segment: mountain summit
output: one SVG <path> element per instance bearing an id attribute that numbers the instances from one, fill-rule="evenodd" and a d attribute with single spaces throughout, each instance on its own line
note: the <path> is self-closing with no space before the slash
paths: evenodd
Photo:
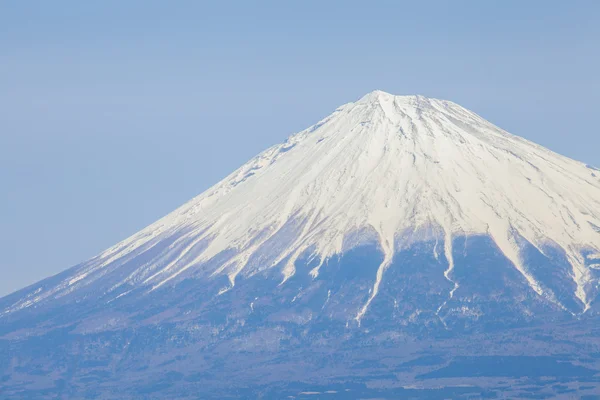
<path id="1" fill-rule="evenodd" d="M 0 300 L 1 334 L 43 334 L 54 327 L 67 325 L 81 333 L 146 327 L 157 322 L 173 324 L 187 332 L 193 321 L 200 342 L 217 340 L 210 332 L 219 331 L 220 339 L 245 338 L 267 329 L 272 340 L 304 340 L 364 332 L 392 332 L 419 333 L 483 331 L 553 321 L 574 321 L 584 315 L 595 315 L 600 273 L 600 171 L 502 130 L 472 112 L 452 102 L 417 96 L 396 96 L 376 90 L 356 102 L 345 104 L 316 124 L 259 154 L 213 187 L 146 228 L 90 260 Z"/>

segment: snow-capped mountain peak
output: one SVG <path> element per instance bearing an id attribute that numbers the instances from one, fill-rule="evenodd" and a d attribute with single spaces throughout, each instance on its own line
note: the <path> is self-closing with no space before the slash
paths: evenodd
<path id="1" fill-rule="evenodd" d="M 452 102 L 417 96 L 396 96 L 377 90 L 366 95 L 356 102 L 345 104 L 315 125 L 262 152 L 216 185 L 158 221 L 77 268 L 59 284 L 42 290 L 20 300 L 4 312 L 9 312 L 79 289 L 121 270 L 124 265 L 162 243 L 170 243 L 166 248 L 150 256 L 106 289 L 123 296 L 139 286 L 152 291 L 191 276 L 228 276 L 229 283 L 220 293 L 233 289 L 240 274 L 250 276 L 270 268 L 281 268 L 281 285 L 297 273 L 295 263 L 301 257 L 307 256 L 320 262 L 309 272 L 314 279 L 328 260 L 361 243 L 369 241 L 377 243 L 384 256 L 376 275 L 368 299 L 355 314 L 359 322 L 367 312 L 398 249 L 425 238 L 436 240 L 436 257 L 443 254 L 448 264 L 444 275 L 454 286 L 451 297 L 460 284 L 453 278 L 453 238 L 457 235 L 489 235 L 537 294 L 562 307 L 554 293 L 536 280 L 522 260 L 520 241 L 525 240 L 544 253 L 549 246 L 562 252 L 572 267 L 572 276 L 582 311 L 587 310 L 597 293 L 597 283 L 590 271 L 598 266 L 587 259 L 600 253 L 600 172 L 498 128 L 472 112 Z"/>

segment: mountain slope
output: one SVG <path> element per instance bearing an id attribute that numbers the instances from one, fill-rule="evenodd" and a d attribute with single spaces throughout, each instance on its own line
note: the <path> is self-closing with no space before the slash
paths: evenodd
<path id="1" fill-rule="evenodd" d="M 600 349 L 597 326 L 600 267 L 600 171 L 503 131 L 455 103 L 416 96 L 393 96 L 378 90 L 340 108 L 319 123 L 258 155 L 212 188 L 141 231 L 90 260 L 0 299 L 0 398 L 194 399 L 201 398 L 306 398 L 309 393 L 356 398 L 415 397 L 436 398 L 511 397 L 599 394 Z"/>

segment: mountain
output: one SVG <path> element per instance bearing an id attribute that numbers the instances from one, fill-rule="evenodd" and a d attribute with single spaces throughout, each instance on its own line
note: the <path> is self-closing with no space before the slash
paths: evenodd
<path id="1" fill-rule="evenodd" d="M 485 382 L 472 385 L 478 393 L 496 393 L 495 379 L 534 377 L 513 372 L 530 362 L 534 369 L 557 367 L 546 375 L 589 382 L 580 393 L 597 390 L 595 372 L 600 362 L 598 344 L 584 337 L 596 337 L 600 281 L 600 171 L 504 131 L 456 103 L 419 96 L 395 96 L 378 90 L 340 107 L 325 119 L 258 155 L 216 185 L 158 221 L 97 256 L 62 273 L 0 299 L 0 383 L 11 398 L 45 396 L 114 398 L 215 397 L 236 394 L 232 397 L 299 396 L 305 387 L 318 387 L 327 392 L 399 396 L 419 382 L 419 396 L 473 396 L 474 391 L 451 385 L 439 386 L 439 379 L 473 377 L 455 371 L 509 368 L 504 376 L 492 371 Z M 541 392 L 557 384 L 552 381 L 536 385 Z M 372 381 L 384 392 L 372 392 Z"/>

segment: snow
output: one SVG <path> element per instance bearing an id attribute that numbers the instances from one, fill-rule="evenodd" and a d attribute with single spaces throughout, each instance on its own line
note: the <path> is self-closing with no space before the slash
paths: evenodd
<path id="1" fill-rule="evenodd" d="M 67 288 L 85 286 L 167 238 L 175 239 L 170 246 L 132 273 L 122 284 L 147 287 L 151 291 L 189 274 L 227 275 L 230 284 L 221 293 L 233 288 L 239 274 L 253 274 L 264 268 L 281 267 L 283 284 L 296 273 L 295 262 L 306 252 L 320 261 L 310 273 L 315 279 L 326 260 L 343 252 L 344 238 L 360 230 L 373 231 L 384 255 L 368 299 L 355 317 L 359 323 L 374 298 L 397 249 L 398 239 L 405 232 L 431 227 L 438 233 L 448 265 L 444 275 L 454 286 L 451 297 L 459 286 L 453 279 L 452 238 L 456 235 L 486 234 L 491 236 L 501 250 L 539 295 L 547 295 L 522 263 L 517 237 L 521 236 L 539 249 L 550 243 L 563 249 L 572 267 L 573 278 L 577 285 L 576 295 L 587 308 L 591 300 L 587 291 L 593 284 L 589 266 L 585 265 L 582 250 L 600 251 L 600 234 L 593 228 L 600 226 L 600 180 L 592 176 L 587 166 L 502 130 L 470 111 L 452 102 L 418 96 L 396 96 L 375 90 L 356 102 L 344 105 L 315 125 L 290 137 L 285 143 L 271 147 L 245 164 L 222 181 L 160 220 L 94 258 L 62 284 L 44 291 L 48 297 Z M 254 260 L 266 245 L 284 236 L 286 240 L 267 259 Z M 210 271 L 204 271 L 210 260 L 229 250 L 235 251 L 232 256 Z"/>

